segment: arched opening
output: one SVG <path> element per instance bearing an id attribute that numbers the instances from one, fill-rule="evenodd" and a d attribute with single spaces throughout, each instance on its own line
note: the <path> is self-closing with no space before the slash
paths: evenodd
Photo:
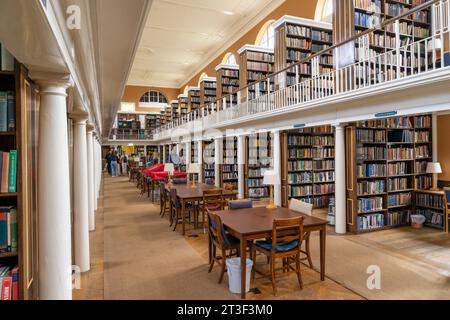
<path id="1" fill-rule="evenodd" d="M 222 61 L 222 64 L 231 65 L 237 65 L 237 63 L 235 55 L 232 53 L 230 52 L 226 54 L 225 55 Z"/>
<path id="2" fill-rule="evenodd" d="M 200 75 L 198 83 L 198 87 L 200 87 L 200 84 L 202 80 L 203 79 L 209 76 L 204 72 Z"/>
<path id="3" fill-rule="evenodd" d="M 168 100 L 166 96 L 161 92 L 156 90 L 149 90 L 142 95 L 140 99 L 140 103 L 145 104 L 167 104 Z"/>
<path id="4" fill-rule="evenodd" d="M 333 17 L 334 8 L 333 3 L 334 0 L 318 0 L 318 2 L 316 8 L 315 16 L 315 20 L 325 22 L 332 23 Z"/>
<path id="5" fill-rule="evenodd" d="M 263 26 L 259 32 L 257 36 L 255 44 L 259 46 L 266 47 L 264 48 L 274 49 L 275 45 L 275 30 L 273 24 L 276 20 L 268 20 Z"/>

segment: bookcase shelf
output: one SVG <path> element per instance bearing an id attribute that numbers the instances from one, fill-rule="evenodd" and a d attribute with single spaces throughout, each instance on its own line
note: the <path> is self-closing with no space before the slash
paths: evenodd
<path id="1" fill-rule="evenodd" d="M 203 169 L 203 174 L 204 182 L 207 184 L 211 185 L 215 185 L 215 174 L 216 176 L 215 167 L 215 157 L 214 140 L 210 140 L 212 141 L 203 141 L 203 154 L 204 158 Z"/>
<path id="2" fill-rule="evenodd" d="M 374 231 L 389 227 L 404 226 L 410 224 L 410 217 L 415 209 L 415 197 L 419 191 L 431 188 L 431 176 L 426 173 L 426 167 L 432 151 L 431 115 L 418 115 L 365 121 L 353 124 L 346 128 L 347 202 L 347 211 L 348 231 L 355 233 Z M 372 207 L 377 207 L 377 212 L 367 213 Z M 363 211 L 365 216 L 360 216 Z"/>
<path id="3" fill-rule="evenodd" d="M 217 98 L 221 99 L 226 96 L 229 96 L 226 100 L 227 105 L 229 105 L 231 101 L 234 106 L 238 103 L 236 95 L 230 96 L 227 95 L 231 94 L 239 89 L 239 75 L 240 73 L 238 65 L 229 65 L 221 64 L 216 67 L 217 91 Z M 222 107 L 222 101 L 218 104 Z"/>
<path id="4" fill-rule="evenodd" d="M 185 115 L 188 114 L 189 108 L 189 102 L 188 95 L 179 95 L 178 98 L 178 112 L 180 116 L 180 117 Z"/>
<path id="5" fill-rule="evenodd" d="M 233 186 L 233 190 L 238 190 L 238 173 L 237 148 L 237 141 L 238 143 L 237 137 L 228 137 L 223 139 L 223 163 L 221 166 L 221 185 L 229 184 Z"/>
<path id="6" fill-rule="evenodd" d="M 169 109 L 170 108 L 171 110 L 171 121 L 175 120 L 179 118 L 179 104 L 178 100 L 173 100 L 175 101 L 171 101 Z"/>
<path id="7" fill-rule="evenodd" d="M 210 105 L 216 101 L 217 93 L 217 83 L 216 78 L 210 77 L 206 77 L 201 80 L 200 85 L 200 104 L 201 108 L 205 108 L 205 115 L 206 113 L 206 106 L 208 106 L 208 111 L 211 113 L 212 109 Z"/>
<path id="8" fill-rule="evenodd" d="M 200 109 L 200 102 L 201 104 L 200 97 L 200 88 L 196 87 L 190 87 L 188 91 L 188 112 L 192 112 Z"/>
<path id="9" fill-rule="evenodd" d="M 246 140 L 246 155 L 245 178 L 246 182 L 245 187 L 245 191 L 246 197 L 255 200 L 262 200 L 266 199 L 270 196 L 269 191 L 269 186 L 263 185 L 264 172 L 272 167 L 272 138 L 270 133 L 259 133 L 250 135 Z"/>
<path id="10" fill-rule="evenodd" d="M 282 189 L 282 204 L 287 207 L 289 200 L 295 198 L 313 204 L 315 208 L 327 208 L 334 193 L 335 189 L 334 158 L 334 147 L 335 135 L 333 127 L 329 126 L 306 128 L 283 132 L 281 136 L 282 146 L 282 171 L 281 175 Z"/>

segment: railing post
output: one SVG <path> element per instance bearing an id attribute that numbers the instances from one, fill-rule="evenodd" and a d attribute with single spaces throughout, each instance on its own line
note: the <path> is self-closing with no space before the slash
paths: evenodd
<path id="1" fill-rule="evenodd" d="M 402 60 L 401 60 L 400 41 L 400 25 L 398 20 L 397 19 L 394 23 L 396 43 L 396 72 L 396 78 L 399 79 L 400 79 L 400 73 Z"/>

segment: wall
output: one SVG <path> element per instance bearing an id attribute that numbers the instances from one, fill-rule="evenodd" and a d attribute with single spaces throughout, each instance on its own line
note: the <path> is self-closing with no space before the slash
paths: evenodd
<path id="1" fill-rule="evenodd" d="M 131 102 L 136 104 L 136 112 L 158 112 L 161 110 L 158 108 L 139 108 L 139 101 L 143 94 L 148 91 L 153 90 L 159 91 L 163 93 L 167 98 L 169 103 L 173 100 L 177 100 L 179 93 L 179 88 L 162 88 L 154 87 L 132 86 L 126 86 L 124 94 L 122 100 L 124 102 Z"/>
<path id="2" fill-rule="evenodd" d="M 450 181 L 450 149 L 448 144 L 450 137 L 450 115 L 438 116 L 438 159 L 441 164 L 443 173 L 439 176 L 439 180 Z"/>
<path id="3" fill-rule="evenodd" d="M 180 88 L 180 93 L 182 93 L 186 85 L 193 86 L 197 86 L 199 78 L 204 71 L 209 76 L 215 77 L 216 75 L 215 67 L 222 62 L 223 57 L 226 53 L 231 52 L 235 54 L 237 61 L 239 61 L 237 51 L 246 44 L 255 44 L 256 39 L 259 32 L 262 27 L 267 20 L 277 20 L 285 15 L 289 15 L 312 19 L 314 19 L 318 0 L 287 0 L 282 5 L 265 18 L 224 52 L 202 70 L 201 70 L 192 78 Z"/>

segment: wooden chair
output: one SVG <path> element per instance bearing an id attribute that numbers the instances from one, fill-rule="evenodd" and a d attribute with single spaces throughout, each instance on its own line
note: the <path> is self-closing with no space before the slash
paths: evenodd
<path id="1" fill-rule="evenodd" d="M 182 215 L 182 208 L 181 204 L 177 195 L 176 188 L 175 190 L 174 188 L 170 190 L 170 196 L 171 218 L 171 222 L 170 226 L 174 225 L 173 231 L 176 231 L 177 226 L 182 218 L 181 213 Z M 194 222 L 195 226 L 197 224 L 198 214 L 198 208 L 199 207 L 194 204 L 190 204 L 185 206 L 185 212 L 189 215 L 187 216 L 189 225 L 191 222 L 191 214 L 195 215 L 194 216 Z"/>
<path id="2" fill-rule="evenodd" d="M 224 210 L 226 202 L 225 201 L 223 195 L 225 190 L 221 189 L 212 189 L 210 190 L 203 190 L 203 197 L 201 205 L 202 207 L 202 221 L 204 229 L 205 229 L 205 219 L 207 211 L 219 211 Z"/>
<path id="3" fill-rule="evenodd" d="M 444 224 L 445 223 L 446 232 L 449 233 L 450 231 L 450 225 L 449 227 L 450 221 L 450 187 L 445 187 L 444 190 L 445 195 L 444 196 L 445 220 Z"/>
<path id="4" fill-rule="evenodd" d="M 296 199 L 291 199 L 289 206 L 289 209 L 297 212 L 305 214 L 311 216 L 312 214 L 313 209 L 313 205 Z M 311 234 L 310 232 L 306 232 L 304 236 L 305 244 L 305 250 L 301 250 L 302 254 L 306 255 L 304 256 L 306 257 L 300 259 L 303 261 L 307 260 L 311 269 L 313 268 L 313 265 L 310 252 L 310 238 Z"/>
<path id="5" fill-rule="evenodd" d="M 208 212 L 208 223 L 209 235 L 212 246 L 212 253 L 210 263 L 210 267 L 208 272 L 211 273 L 215 262 L 216 262 L 221 266 L 221 270 L 219 280 L 219 284 L 222 283 L 223 277 L 226 270 L 226 259 L 235 255 L 239 255 L 240 244 L 239 240 L 230 235 L 225 232 L 222 222 L 219 216 L 209 211 Z M 217 250 L 221 250 L 221 255 L 219 258 L 217 255 Z"/>
<path id="6" fill-rule="evenodd" d="M 255 250 L 253 250 L 253 261 L 256 261 L 256 251 L 262 253 L 268 257 L 270 261 L 270 268 L 271 278 L 274 295 L 276 295 L 276 273 L 275 264 L 277 259 L 282 259 L 283 266 L 282 268 L 283 274 L 296 273 L 300 288 L 303 289 L 303 284 L 301 276 L 300 264 L 300 250 L 304 235 L 303 228 L 303 223 L 304 217 L 297 217 L 299 218 L 273 220 L 272 240 L 256 241 Z M 295 269 L 291 264 L 295 261 Z"/>
<path id="7" fill-rule="evenodd" d="M 169 196 L 170 198 L 170 196 L 167 191 L 165 183 L 161 181 L 159 184 L 160 190 L 160 215 L 162 219 L 164 217 L 166 213 L 170 212 L 170 206 L 169 208 L 170 202 Z"/>

